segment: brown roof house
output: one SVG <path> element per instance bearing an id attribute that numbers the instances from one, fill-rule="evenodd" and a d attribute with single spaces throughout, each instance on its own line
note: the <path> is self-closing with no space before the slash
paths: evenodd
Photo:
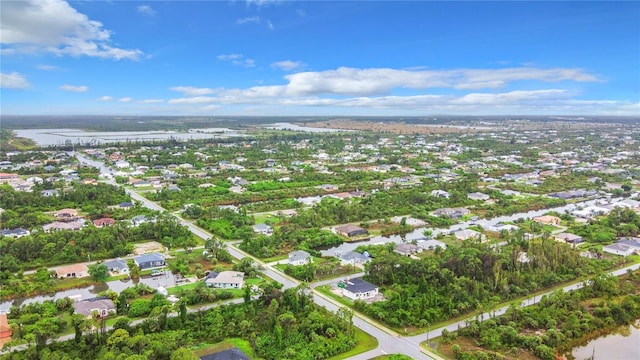
<path id="1" fill-rule="evenodd" d="M 335 232 L 338 234 L 348 237 L 353 237 L 365 235 L 368 235 L 369 233 L 367 230 L 361 227 L 354 225 L 342 225 L 344 226 L 339 226 L 334 228 Z"/>
<path id="2" fill-rule="evenodd" d="M 111 299 L 104 297 L 100 297 L 74 302 L 73 306 L 75 313 L 83 315 L 89 317 L 93 317 L 94 312 L 96 312 L 98 317 L 105 317 L 112 313 L 116 313 L 116 309 L 115 305 Z"/>
<path id="3" fill-rule="evenodd" d="M 74 265 L 63 266 L 56 268 L 56 274 L 58 278 L 80 278 L 89 276 L 88 267 L 84 264 L 72 264 Z"/>
<path id="4" fill-rule="evenodd" d="M 9 324 L 8 325 L 7 315 L 5 314 L 0 314 L 0 345 L 4 343 L 5 341 L 9 341 L 12 335 L 12 330 Z"/>
<path id="5" fill-rule="evenodd" d="M 72 221 L 76 219 L 78 215 L 78 211 L 74 209 L 63 209 L 59 210 L 54 213 L 54 217 L 59 221 Z"/>
<path id="6" fill-rule="evenodd" d="M 535 222 L 541 223 L 547 225 L 556 225 L 560 224 L 561 220 L 559 217 L 547 215 L 542 216 L 534 217 L 532 220 Z"/>
<path id="7" fill-rule="evenodd" d="M 101 218 L 93 221 L 94 226 L 101 228 L 105 226 L 110 226 L 115 224 L 115 220 L 111 218 L 105 217 L 106 218 Z"/>

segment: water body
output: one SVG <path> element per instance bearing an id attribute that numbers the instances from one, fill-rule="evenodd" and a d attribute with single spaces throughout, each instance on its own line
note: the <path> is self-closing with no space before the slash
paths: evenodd
<path id="1" fill-rule="evenodd" d="M 568 360 L 584 360 L 593 356 L 595 360 L 606 360 L 610 359 L 621 360 L 636 360 L 640 359 L 640 319 L 633 325 L 621 326 L 610 334 L 604 335 L 572 349 L 571 353 L 565 354 Z"/>
<path id="2" fill-rule="evenodd" d="M 17 299 L 0 303 L 0 313 L 6 313 L 10 311 L 11 306 L 20 306 L 35 302 L 41 303 L 46 300 L 54 300 L 72 296 L 79 296 L 83 299 L 95 298 L 98 294 L 107 290 L 112 290 L 119 294 L 124 290 L 135 285 L 132 280 L 117 280 L 85 288 L 67 290 L 58 292 L 52 295 L 45 295 L 26 298 L 17 298 Z M 167 288 L 172 287 L 176 285 L 174 275 L 167 269 L 165 275 L 152 277 L 151 276 L 141 277 L 139 282 L 147 285 L 156 290 L 160 286 Z"/>
<path id="3" fill-rule="evenodd" d="M 276 123 L 268 125 L 263 126 L 263 128 L 267 129 L 282 130 L 286 130 L 304 132 L 316 133 L 339 132 L 349 132 L 353 130 L 348 130 L 332 128 L 316 128 L 312 127 L 300 126 L 295 124 L 289 123 L 283 122 L 285 123 Z"/>
<path id="4" fill-rule="evenodd" d="M 209 128 L 200 130 L 196 129 L 192 129 L 187 132 L 165 131 L 133 131 L 111 132 L 90 132 L 78 129 L 35 129 L 15 130 L 16 136 L 31 139 L 39 146 L 64 145 L 68 140 L 72 143 L 92 143 L 99 144 L 129 141 L 169 140 L 171 138 L 177 139 L 182 141 L 202 139 L 234 137 L 246 135 L 233 130 L 224 128 Z"/>
<path id="5" fill-rule="evenodd" d="M 433 229 L 433 236 L 443 233 L 447 233 L 463 229 L 475 224 L 479 225 L 486 229 L 491 226 L 495 225 L 500 222 L 513 222 L 517 219 L 522 218 L 531 218 L 543 215 L 551 211 L 562 213 L 566 210 L 570 210 L 574 209 L 578 206 L 587 206 L 599 204 L 606 200 L 589 200 L 580 203 L 572 204 L 554 208 L 531 211 L 524 213 L 520 213 L 512 215 L 502 216 L 490 219 L 481 219 L 475 222 L 470 221 L 454 225 L 446 229 Z M 399 244 L 405 242 L 410 242 L 424 237 L 423 233 L 424 227 L 418 228 L 403 236 L 396 235 L 390 236 L 376 236 L 364 241 L 344 243 L 336 247 L 320 251 L 323 256 L 334 256 L 338 253 L 343 253 L 354 250 L 361 245 L 371 245 L 382 244 L 392 242 Z M 611 202 L 614 206 L 616 201 Z"/>

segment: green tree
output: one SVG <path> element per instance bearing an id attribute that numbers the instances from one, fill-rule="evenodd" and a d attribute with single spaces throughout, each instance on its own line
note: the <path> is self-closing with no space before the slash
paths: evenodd
<path id="1" fill-rule="evenodd" d="M 95 264 L 93 265 L 89 265 L 89 273 L 93 278 L 96 281 L 103 283 L 108 279 L 109 275 L 108 268 L 106 265 L 102 264 Z"/>

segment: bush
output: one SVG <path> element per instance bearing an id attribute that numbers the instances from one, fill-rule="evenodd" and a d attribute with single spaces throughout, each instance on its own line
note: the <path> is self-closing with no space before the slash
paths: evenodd
<path id="1" fill-rule="evenodd" d="M 147 315 L 151 312 L 152 308 L 151 307 L 151 301 L 144 299 L 137 299 L 132 302 L 129 307 L 128 316 L 131 317 L 139 317 Z"/>

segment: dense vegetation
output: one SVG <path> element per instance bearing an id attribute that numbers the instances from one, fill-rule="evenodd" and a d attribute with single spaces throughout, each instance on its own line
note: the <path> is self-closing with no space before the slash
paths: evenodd
<path id="1" fill-rule="evenodd" d="M 543 298 L 533 306 L 523 308 L 516 305 L 511 306 L 504 316 L 484 320 L 480 319 L 473 320 L 457 332 L 457 336 L 472 339 L 480 349 L 465 351 L 460 345 L 454 344 L 452 350 L 456 358 L 462 360 L 518 358 L 522 351 L 527 351 L 544 360 L 555 360 L 556 354 L 570 350 L 576 341 L 584 337 L 605 333 L 620 325 L 629 324 L 640 317 L 640 272 L 634 271 L 621 278 L 603 275 L 591 279 L 583 289 L 569 292 L 556 292 Z M 456 342 L 456 335 L 443 331 L 443 340 Z"/>
<path id="2" fill-rule="evenodd" d="M 328 231 L 315 228 L 309 229 L 303 229 L 296 226 L 282 226 L 269 236 L 260 236 L 244 239 L 239 245 L 240 248 L 258 257 L 264 258 L 286 254 L 291 251 L 298 249 L 304 250 L 318 255 L 318 252 L 313 250 L 319 247 L 340 245 L 343 241 L 340 237 Z"/>
<path id="3" fill-rule="evenodd" d="M 544 239 L 528 241 L 512 241 L 506 245 L 495 249 L 488 245 L 467 241 L 461 246 L 450 246 L 445 250 L 436 250 L 434 255 L 416 261 L 388 251 L 382 251 L 369 263 L 365 265 L 368 280 L 377 285 L 381 286 L 387 300 L 370 304 L 360 301 L 354 303 L 355 308 L 376 319 L 395 327 L 415 326 L 420 327 L 495 305 L 500 302 L 588 274 L 593 274 L 612 265 L 610 261 L 583 258 L 568 245 Z M 525 251 L 529 262 L 522 262 L 521 255 Z"/>
<path id="4" fill-rule="evenodd" d="M 245 304 L 220 306 L 203 312 L 189 313 L 183 307 L 175 317 L 168 316 L 168 311 L 162 310 L 154 313 L 140 325 L 132 327 L 125 322 L 118 322 L 113 330 L 106 333 L 99 331 L 89 332 L 73 341 L 57 342 L 46 345 L 41 342 L 23 352 L 4 355 L 1 359 L 12 359 L 16 360 L 37 358 L 56 359 L 146 359 L 161 360 L 188 359 L 189 353 L 186 348 L 202 342 L 215 343 L 230 337 L 248 339 L 257 356 L 266 359 L 324 359 L 347 351 L 355 346 L 355 329 L 352 323 L 352 314 L 347 310 L 339 310 L 336 315 L 314 304 L 310 295 L 303 288 L 287 289 L 283 293 L 272 285 L 264 287 L 261 298 L 252 301 L 245 298 Z"/>

